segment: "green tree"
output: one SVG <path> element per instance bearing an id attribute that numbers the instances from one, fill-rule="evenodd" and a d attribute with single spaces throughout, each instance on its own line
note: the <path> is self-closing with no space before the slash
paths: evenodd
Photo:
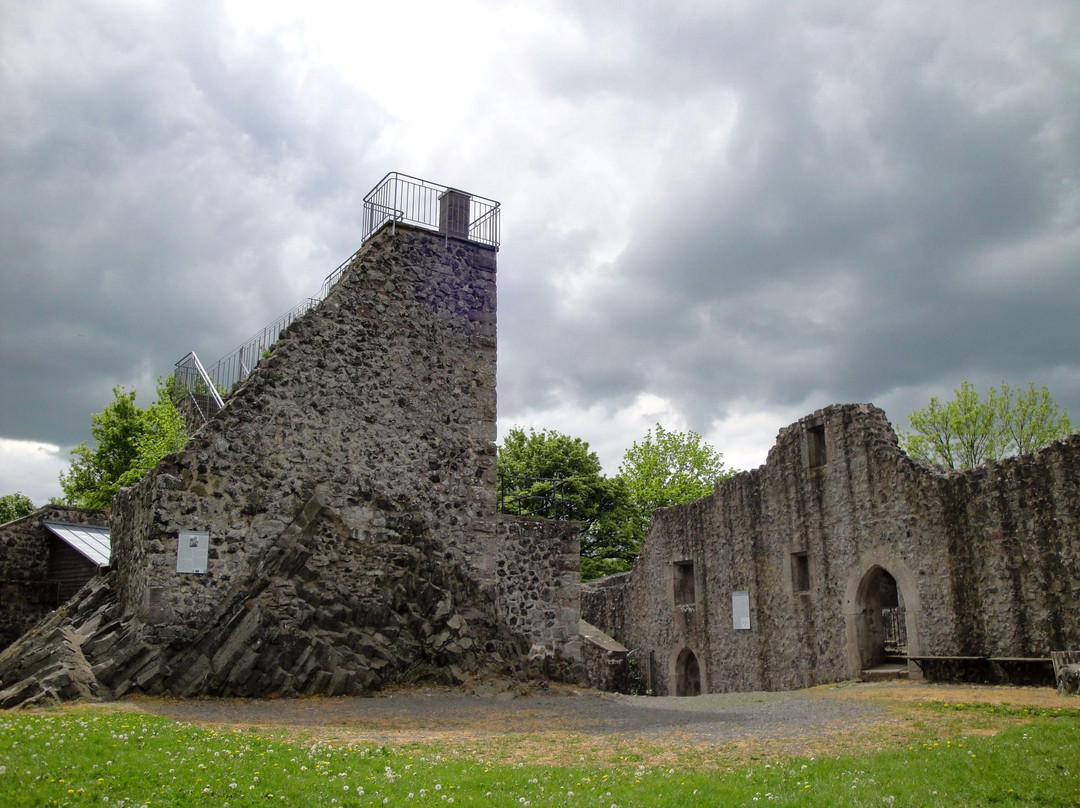
<path id="1" fill-rule="evenodd" d="M 158 380 L 157 396 L 154 402 L 141 412 L 142 428 L 135 441 L 136 457 L 130 468 L 122 474 L 119 481 L 121 487 L 135 483 L 156 466 L 164 456 L 183 447 L 188 438 L 188 434 L 185 420 L 173 403 L 172 386 L 173 377 L 169 376 L 167 381 Z"/>
<path id="2" fill-rule="evenodd" d="M 1053 440 L 1070 435 L 1073 430 L 1066 411 L 1053 401 L 1046 387 L 1038 388 L 1030 382 L 1027 389 L 1013 388 L 1003 381 L 1000 388 L 990 387 L 985 398 L 980 397 L 972 384 L 965 381 L 954 392 L 954 398 L 944 403 L 932 396 L 927 407 L 913 411 L 908 418 L 912 431 L 900 433 L 900 444 L 910 456 L 952 469 L 964 469 L 1014 454 L 1032 452 Z"/>
<path id="3" fill-rule="evenodd" d="M 712 492 L 714 484 L 735 472 L 724 467 L 721 455 L 695 432 L 668 431 L 658 424 L 626 452 L 618 476 L 604 478 L 599 460 L 584 441 L 552 431 L 511 430 L 499 447 L 500 508 L 507 512 L 551 518 L 573 519 L 582 523 L 582 579 L 586 580 L 630 569 L 638 554 L 654 509 L 694 500 Z"/>
<path id="4" fill-rule="evenodd" d="M 94 440 L 93 449 L 82 443 L 71 451 L 73 458 L 69 471 L 60 473 L 60 482 L 66 503 L 88 508 L 107 509 L 118 489 L 135 482 L 158 463 L 163 456 L 182 447 L 188 437 L 183 421 L 172 403 L 168 382 L 159 380 L 156 400 L 150 407 L 143 409 L 135 405 L 136 393 L 118 387 L 113 389 L 113 400 L 100 412 L 91 416 L 91 434 Z"/>
<path id="5" fill-rule="evenodd" d="M 627 487 L 635 520 L 631 531 L 639 547 L 645 535 L 653 512 L 657 509 L 691 501 L 710 494 L 718 482 L 733 475 L 736 471 L 725 467 L 721 454 L 694 431 L 669 431 L 657 423 L 640 442 L 636 442 L 625 452 L 619 472 Z"/>
<path id="6" fill-rule="evenodd" d="M 585 579 L 630 568 L 636 549 L 625 540 L 629 513 L 625 486 L 621 480 L 604 478 L 599 460 L 586 441 L 551 430 L 527 431 L 516 427 L 510 430 L 498 447 L 499 501 L 501 511 L 514 514 L 579 521 L 582 526 L 582 572 Z"/>
<path id="7" fill-rule="evenodd" d="M 1060 408 L 1053 401 L 1048 390 L 1045 386 L 1038 389 L 1030 382 L 1027 389 L 1013 389 L 1003 381 L 999 390 L 989 389 L 989 399 L 996 412 L 1002 435 L 1001 441 L 1006 453 L 1024 454 L 1033 452 L 1054 440 L 1072 435 L 1073 431 L 1066 409 Z"/>
<path id="8" fill-rule="evenodd" d="M 35 506 L 29 498 L 20 492 L 0 496 L 0 524 L 6 523 L 30 514 L 35 510 Z"/>

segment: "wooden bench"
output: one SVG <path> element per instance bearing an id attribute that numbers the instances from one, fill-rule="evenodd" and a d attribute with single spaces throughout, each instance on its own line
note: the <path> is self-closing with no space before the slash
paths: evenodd
<path id="1" fill-rule="evenodd" d="M 925 655 L 921 656 L 908 656 L 909 660 L 919 666 L 927 680 L 942 682 L 970 682 L 1046 686 L 1054 686 L 1056 669 L 1051 657 L 998 657 L 947 655 Z"/>

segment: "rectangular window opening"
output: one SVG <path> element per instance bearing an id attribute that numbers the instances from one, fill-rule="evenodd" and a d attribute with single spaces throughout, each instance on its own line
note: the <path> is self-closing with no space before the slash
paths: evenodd
<path id="1" fill-rule="evenodd" d="M 808 464 L 810 468 L 814 468 L 824 466 L 826 462 L 826 453 L 825 430 L 824 425 L 815 425 L 807 428 L 807 448 Z"/>
<path id="2" fill-rule="evenodd" d="M 791 559 L 792 583 L 794 592 L 805 592 L 810 590 L 810 584 L 809 565 L 807 553 L 801 552 L 792 554 Z"/>
<path id="3" fill-rule="evenodd" d="M 674 604 L 678 606 L 695 604 L 696 600 L 694 565 L 693 561 L 684 561 L 674 563 Z"/>

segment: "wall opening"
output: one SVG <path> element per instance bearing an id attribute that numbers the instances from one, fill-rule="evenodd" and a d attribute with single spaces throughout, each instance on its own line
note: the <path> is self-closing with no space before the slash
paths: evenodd
<path id="1" fill-rule="evenodd" d="M 827 459 L 826 452 L 825 429 L 823 424 L 808 427 L 806 433 L 808 466 L 814 468 L 824 466 Z"/>
<path id="2" fill-rule="evenodd" d="M 856 614 L 857 620 L 856 631 L 860 668 L 865 669 L 891 661 L 898 661 L 907 654 L 906 621 L 903 599 L 894 576 L 882 567 L 875 565 L 868 570 L 861 581 L 857 591 Z"/>
<path id="3" fill-rule="evenodd" d="M 693 651 L 685 647 L 680 653 L 676 662 L 675 681 L 675 696 L 697 696 L 701 694 L 701 680 L 699 663 Z"/>
<path id="4" fill-rule="evenodd" d="M 794 592 L 798 593 L 810 591 L 810 579 L 808 555 L 804 552 L 792 553 L 791 560 L 792 584 Z"/>
<path id="5" fill-rule="evenodd" d="M 674 590 L 673 595 L 675 605 L 693 605 L 696 601 L 696 595 L 694 569 L 693 561 L 674 562 L 673 577 Z"/>

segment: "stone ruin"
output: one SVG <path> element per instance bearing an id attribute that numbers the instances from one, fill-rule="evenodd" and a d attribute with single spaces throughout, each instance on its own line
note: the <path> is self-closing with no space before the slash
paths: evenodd
<path id="1" fill-rule="evenodd" d="M 579 541 L 575 524 L 505 517 L 496 513 L 496 248 L 456 235 L 395 223 L 366 240 L 323 303 L 289 326 L 251 375 L 229 396 L 223 410 L 135 486 L 120 491 L 111 510 L 112 568 L 0 654 L 0 708 L 58 698 L 113 698 L 129 693 L 236 696 L 364 694 L 391 683 L 425 681 L 459 684 L 478 677 L 579 679 L 582 674 L 579 629 Z"/>
<path id="2" fill-rule="evenodd" d="M 0 526 L 0 650 L 5 648 L 70 598 L 98 572 L 96 565 L 73 549 L 52 532 L 48 525 L 107 527 L 109 522 L 104 512 L 65 506 L 47 505 L 28 515 Z"/>
<path id="3" fill-rule="evenodd" d="M 633 571 L 585 585 L 581 616 L 626 647 L 641 689 L 661 695 L 789 689 L 870 676 L 889 660 L 906 673 L 934 678 L 1051 684 L 1051 653 L 1080 648 L 1080 434 L 1033 453 L 959 472 L 946 472 L 906 456 L 883 412 L 871 405 L 832 405 L 782 430 L 764 466 L 720 482 L 712 496 L 657 512 Z"/>
<path id="4" fill-rule="evenodd" d="M 945 472 L 905 456 L 883 412 L 869 405 L 833 405 L 782 429 L 765 465 L 722 482 L 710 497 L 657 512 L 634 570 L 580 587 L 578 525 L 497 515 L 495 462 L 496 248 L 469 239 L 468 206 L 440 211 L 442 233 L 394 222 L 367 239 L 323 302 L 292 324 L 211 421 L 137 485 L 119 492 L 111 516 L 113 567 L 0 653 L 0 708 L 66 698 L 114 698 L 129 693 L 238 696 L 364 694 L 394 682 L 464 683 L 488 675 L 516 681 L 584 678 L 601 689 L 669 694 L 788 689 L 866 676 L 883 662 L 898 661 L 908 673 L 1012 681 L 1044 681 L 1051 653 L 1080 647 L 1080 435 L 1038 452 L 961 472 Z M 31 534 L 14 523 L 4 526 L 0 572 L 18 569 Z"/>

